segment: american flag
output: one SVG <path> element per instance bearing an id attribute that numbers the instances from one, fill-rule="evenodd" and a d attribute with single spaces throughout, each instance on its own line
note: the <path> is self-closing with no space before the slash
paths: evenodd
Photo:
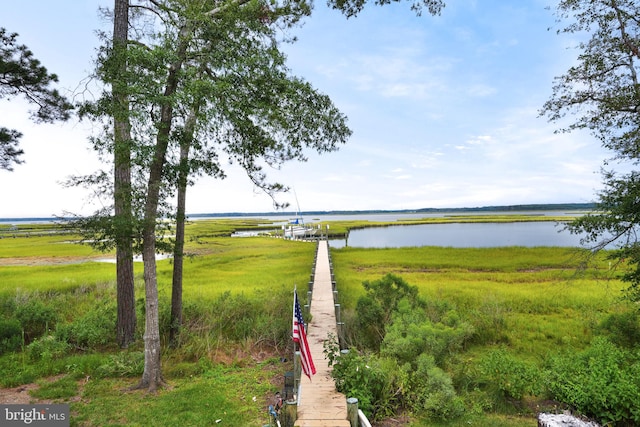
<path id="1" fill-rule="evenodd" d="M 311 379 L 311 375 L 316 374 L 316 369 L 314 365 L 306 337 L 305 326 L 300 307 L 296 290 L 294 290 L 293 321 L 293 341 L 299 344 L 301 359 L 301 364 L 303 372 Z"/>

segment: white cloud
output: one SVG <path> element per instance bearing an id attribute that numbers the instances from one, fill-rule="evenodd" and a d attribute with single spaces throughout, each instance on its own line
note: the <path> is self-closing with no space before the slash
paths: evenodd
<path id="1" fill-rule="evenodd" d="M 605 155 L 599 144 L 586 134 L 553 134 L 554 126 L 536 116 L 551 89 L 552 79 L 573 62 L 574 50 L 565 51 L 563 44 L 575 44 L 573 40 L 546 32 L 551 19 L 538 0 L 518 2 L 459 2 L 448 4 L 441 17 L 416 16 L 401 4 L 369 9 L 355 20 L 349 20 L 319 3 L 307 24 L 299 30 L 300 42 L 286 48 L 292 71 L 329 96 L 348 117 L 355 135 L 340 151 L 320 156 L 312 152 L 307 163 L 286 165 L 279 171 L 269 171 L 270 178 L 295 188 L 302 210 L 371 209 L 477 206 L 500 204 L 588 201 L 601 180 L 597 172 Z M 25 130 L 24 145 L 27 163 L 12 173 L 0 171 L 1 216 L 60 214 L 63 208 L 83 209 L 84 194 L 62 189 L 56 183 L 69 174 L 93 170 L 98 164 L 86 147 L 87 129 L 73 124 L 34 126 L 10 104 L 0 104 L 0 122 Z M 15 23 L 21 33 L 33 33 L 33 38 L 24 41 L 37 52 L 46 52 L 42 62 L 58 73 L 70 88 L 90 65 L 92 34 L 85 29 L 98 27 L 93 3 L 90 15 L 75 15 L 79 10 L 74 2 L 65 0 L 42 13 L 13 4 L 2 10 L 7 22 Z M 269 211 L 273 205 L 269 197 L 257 191 L 241 171 L 232 170 L 227 180 L 200 179 L 187 198 L 190 212 Z M 84 43 L 81 51 L 68 41 L 70 35 Z M 291 194 L 281 197 L 295 204 Z M 73 46 L 61 54 L 60 46 Z"/>

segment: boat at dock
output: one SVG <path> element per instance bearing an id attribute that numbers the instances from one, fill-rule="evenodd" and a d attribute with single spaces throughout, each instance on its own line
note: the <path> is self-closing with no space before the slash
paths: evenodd
<path id="1" fill-rule="evenodd" d="M 292 239 L 303 239 L 312 237 L 316 235 L 319 229 L 311 225 L 305 224 L 303 218 L 297 215 L 296 218 L 291 219 L 287 225 L 283 225 L 283 233 L 285 238 Z"/>

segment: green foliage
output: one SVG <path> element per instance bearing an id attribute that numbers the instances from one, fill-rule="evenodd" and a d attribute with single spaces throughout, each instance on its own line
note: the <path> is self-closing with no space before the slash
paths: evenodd
<path id="1" fill-rule="evenodd" d="M 61 341 L 50 335 L 46 335 L 36 339 L 26 347 L 26 351 L 31 361 L 38 362 L 50 362 L 55 359 L 58 359 L 63 356 L 69 351 L 70 347 L 68 343 Z"/>
<path id="2" fill-rule="evenodd" d="M 121 352 L 111 355 L 107 358 L 107 361 L 100 365 L 96 370 L 95 375 L 102 378 L 109 377 L 128 377 L 142 374 L 144 366 L 144 353 L 137 351 L 121 351 Z"/>
<path id="3" fill-rule="evenodd" d="M 400 277 L 392 274 L 387 274 L 382 278 L 372 282 L 366 281 L 362 283 L 366 294 L 359 298 L 356 307 L 356 322 L 359 333 L 359 342 L 366 348 L 378 351 L 386 333 L 386 327 L 390 323 L 392 314 L 396 309 L 400 300 L 406 298 L 412 306 L 418 306 L 422 304 L 417 298 L 418 290 L 416 286 L 411 286 Z"/>
<path id="4" fill-rule="evenodd" d="M 474 334 L 471 340 L 472 343 L 478 345 L 491 344 L 508 343 L 506 312 L 506 307 L 494 298 L 487 297 L 485 301 L 477 306 L 468 309 L 468 316 L 465 316 L 474 328 Z"/>
<path id="5" fill-rule="evenodd" d="M 568 353 L 552 357 L 549 362 L 547 383 L 553 398 L 569 404 L 581 413 L 594 418 L 604 425 L 638 425 L 640 421 L 640 409 L 637 404 L 640 400 L 640 359 L 637 353 L 619 347 L 602 337 L 596 337 L 589 348 L 577 353 Z"/>
<path id="6" fill-rule="evenodd" d="M 382 341 L 381 354 L 398 360 L 400 364 L 413 363 L 421 354 L 427 354 L 434 358 L 438 364 L 442 363 L 446 357 L 454 354 L 462 350 L 464 343 L 470 339 L 474 332 L 473 327 L 467 323 L 460 321 L 459 316 L 455 310 L 449 310 L 441 317 L 440 321 L 433 321 L 428 318 L 424 310 L 412 308 L 410 303 L 405 298 L 398 302 L 396 310 L 393 314 L 387 333 Z"/>
<path id="7" fill-rule="evenodd" d="M 336 389 L 349 397 L 358 398 L 359 408 L 373 418 L 378 418 L 391 415 L 402 402 L 402 397 L 399 393 L 406 381 L 406 376 L 395 361 L 391 359 L 380 358 L 373 355 L 365 355 L 359 354 L 355 351 L 340 353 L 335 338 L 324 342 L 324 351 L 332 368 L 332 375 L 335 380 Z"/>
<path id="8" fill-rule="evenodd" d="M 102 302 L 88 309 L 89 310 L 69 323 L 64 325 L 58 325 L 55 332 L 56 337 L 78 347 L 86 349 L 94 349 L 115 342 L 116 307 L 115 302 Z"/>
<path id="9" fill-rule="evenodd" d="M 569 131 L 586 129 L 594 135 L 604 148 L 611 150 L 613 159 L 625 166 L 621 171 L 616 171 L 613 163 L 605 159 L 603 171 L 603 188 L 597 195 L 596 209 L 593 213 L 577 219 L 570 224 L 569 229 L 584 236 L 584 241 L 599 250 L 616 245 L 618 249 L 611 255 L 621 263 L 623 278 L 630 285 L 626 296 L 635 301 L 640 301 L 640 246 L 637 238 L 638 214 L 638 198 L 640 194 L 640 174 L 635 168 L 640 158 L 640 152 L 637 148 L 637 137 L 640 127 L 635 110 L 640 98 L 638 90 L 637 63 L 640 56 L 638 42 L 640 27 L 636 18 L 640 13 L 640 7 L 636 1 L 618 1 L 612 2 L 563 0 L 558 2 L 557 14 L 560 21 L 568 21 L 558 33 L 567 33 L 574 39 L 581 40 L 577 45 L 577 61 L 561 76 L 556 79 L 551 97 L 544 105 L 543 113 L 549 116 L 551 120 L 566 123 L 564 119 L 567 114 L 576 114 L 563 131 Z"/>
<path id="10" fill-rule="evenodd" d="M 32 383 L 43 375 L 43 373 L 35 363 L 27 363 L 27 358 L 24 354 L 19 357 L 15 354 L 10 354 L 0 359 L 0 384 L 3 387 L 15 387 L 19 385 Z"/>
<path id="11" fill-rule="evenodd" d="M 57 319 L 57 315 L 54 309 L 39 299 L 35 298 L 29 298 L 25 301 L 21 301 L 17 306 L 15 310 L 15 316 L 23 328 L 26 342 L 30 342 L 46 333 L 49 330 L 54 329 Z"/>
<path id="12" fill-rule="evenodd" d="M 598 327 L 598 331 L 603 334 L 616 345 L 630 349 L 637 348 L 640 343 L 640 313 L 636 310 L 629 310 L 621 313 L 613 313 L 609 315 L 602 321 Z"/>
<path id="13" fill-rule="evenodd" d="M 148 417 L 158 415 L 158 425 L 175 425 L 181 421 L 180 415 L 189 413 L 187 425 L 209 425 L 219 418 L 234 425 L 261 425 L 267 423 L 260 396 L 273 394 L 272 378 L 281 365 L 257 366 L 246 356 L 256 343 L 278 343 L 274 348 L 283 356 L 289 358 L 291 302 L 291 283 L 306 283 L 313 255 L 313 244 L 262 238 L 212 238 L 219 230 L 198 220 L 186 227 L 197 227 L 203 238 L 187 242 L 189 252 L 199 254 L 185 261 L 184 329 L 180 348 L 163 348 L 163 369 L 172 390 L 142 398 L 138 393 L 122 393 L 142 371 L 143 354 L 135 344 L 129 354 L 119 355 L 104 347 L 79 353 L 69 352 L 46 363 L 32 361 L 27 352 L 0 355 L 0 385 L 11 387 L 59 374 L 92 377 L 83 389 L 82 403 L 71 403 L 78 425 L 143 425 Z M 411 425 L 437 427 L 466 425 L 535 426 L 535 419 L 529 414 L 518 417 L 491 413 L 518 410 L 510 402 L 500 405 L 498 394 L 478 368 L 486 353 L 486 344 L 507 343 L 508 355 L 519 360 L 538 360 L 569 346 L 575 356 L 591 340 L 594 329 L 610 312 L 621 313 L 625 307 L 618 298 L 624 284 L 606 279 L 607 262 L 598 261 L 599 268 L 577 278 L 575 272 L 581 258 L 564 248 L 492 248 L 477 250 L 442 248 L 408 248 L 389 250 L 363 250 L 350 248 L 331 251 L 341 303 L 346 309 L 341 319 L 349 323 L 358 298 L 364 294 L 362 280 L 375 281 L 390 271 L 402 275 L 403 280 L 418 287 L 420 296 L 426 299 L 422 311 L 432 326 L 451 327 L 464 323 L 474 326 L 474 335 L 435 366 L 452 378 L 455 389 L 467 408 L 461 419 L 435 420 L 436 414 L 410 408 L 413 393 L 433 376 L 444 390 L 447 379 L 433 372 L 431 377 L 410 377 L 417 369 L 417 363 L 401 366 L 391 358 L 359 354 L 365 365 L 384 372 L 384 383 L 373 390 L 385 390 L 383 401 L 372 406 L 378 415 L 411 411 Z M 54 334 L 73 323 L 115 295 L 112 264 L 82 263 L 68 265 L 0 267 L 0 313 L 9 319 L 22 302 L 40 300 L 55 309 L 58 319 Z M 87 247 L 58 244 L 45 236 L 19 239 L 0 239 L 0 256 L 9 256 L 14 249 L 35 263 L 49 251 L 57 255 L 86 257 Z M 168 321 L 170 263 L 160 260 L 158 267 L 161 301 L 161 322 Z M 243 302 L 256 330 L 247 335 L 245 327 L 236 329 L 219 324 L 212 330 L 218 316 L 229 321 L 239 318 Z M 215 357 L 227 351 L 234 363 L 222 369 Z M 598 329 L 608 336 L 616 329 Z M 62 293 L 57 284 L 65 282 L 66 290 Z M 622 330 L 626 320 L 616 320 Z M 31 293 L 17 292 L 27 286 Z M 380 384 L 378 375 L 370 383 Z M 231 303 L 227 314 L 224 302 Z M 14 246 L 20 240 L 29 244 Z"/>
<path id="14" fill-rule="evenodd" d="M 407 402 L 416 413 L 422 414 L 431 419 L 444 421 L 457 419 L 464 414 L 465 408 L 463 400 L 458 396 L 453 384 L 451 377 L 447 373 L 437 366 L 434 358 L 430 355 L 423 353 L 417 359 L 415 363 L 415 372 L 413 367 L 409 368 L 410 386 L 410 398 Z"/>
<path id="15" fill-rule="evenodd" d="M 22 343 L 22 328 L 20 323 L 18 320 L 13 318 L 9 319 L 0 318 L 0 355 L 6 352 L 11 352 L 19 349 Z"/>
<path id="16" fill-rule="evenodd" d="M 69 118 L 69 112 L 73 107 L 57 90 L 49 88 L 50 84 L 58 82 L 57 76 L 48 72 L 34 56 L 32 52 L 24 45 L 17 44 L 18 33 L 8 33 L 5 28 L 0 28 L 0 99 L 23 95 L 27 101 L 37 105 L 37 110 L 31 115 L 36 122 L 52 122 L 56 120 L 65 120 Z M 22 164 L 20 157 L 24 151 L 18 148 L 18 142 L 22 134 L 15 130 L 0 127 L 0 169 L 12 171 L 12 164 Z"/>
<path id="17" fill-rule="evenodd" d="M 366 0 L 331 0 L 327 3 L 334 9 L 339 10 L 348 17 L 352 17 L 356 16 L 364 9 L 367 2 Z M 414 0 L 411 5 L 411 9 L 419 16 L 422 12 L 425 8 L 431 15 L 439 15 L 441 11 L 445 6 L 445 2 L 441 0 Z M 387 4 L 382 2 L 377 2 L 374 4 Z"/>
<path id="18" fill-rule="evenodd" d="M 284 314 L 290 312 L 291 295 L 289 291 L 283 286 L 278 288 L 274 287 L 271 291 L 257 290 L 251 295 L 244 293 L 234 293 L 227 291 L 205 305 L 201 304 L 185 307 L 185 315 L 186 321 L 195 325 L 204 325 L 216 337 L 234 342 L 243 342 L 247 340 L 263 341 L 277 347 L 288 343 L 290 339 L 291 318 Z M 164 318 L 162 330 L 168 327 L 168 313 Z"/>
<path id="19" fill-rule="evenodd" d="M 539 395 L 543 389 L 540 369 L 536 364 L 526 361 L 514 356 L 502 347 L 491 351 L 482 358 L 479 365 L 482 377 L 482 381 L 486 382 L 486 386 L 491 394 L 498 397 L 498 399 L 510 399 L 521 400 L 526 397 Z"/>
<path id="20" fill-rule="evenodd" d="M 449 304 L 432 302 L 426 303 L 419 298 L 417 288 L 410 286 L 402 278 L 389 274 L 378 281 L 362 283 L 368 294 L 358 301 L 358 309 L 366 311 L 364 317 L 358 314 L 360 323 L 364 320 L 379 322 L 376 333 L 383 333 L 379 355 L 362 356 L 353 351 L 336 359 L 336 347 L 326 350 L 334 366 L 333 373 L 338 389 L 344 391 L 348 396 L 358 398 L 361 405 L 376 417 L 396 413 L 403 408 L 435 420 L 452 420 L 460 417 L 465 411 L 464 402 L 456 393 L 451 377 L 437 365 L 443 363 L 446 358 L 460 352 L 465 344 L 473 335 L 474 331 L 471 325 L 461 320 L 459 315 Z M 364 331 L 364 335 L 372 333 L 369 329 Z"/>

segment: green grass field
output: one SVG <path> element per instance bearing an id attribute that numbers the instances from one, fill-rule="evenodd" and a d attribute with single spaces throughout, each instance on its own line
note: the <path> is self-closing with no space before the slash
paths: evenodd
<path id="1" fill-rule="evenodd" d="M 294 285 L 304 289 L 309 279 L 315 244 L 264 237 L 227 238 L 233 230 L 257 227 L 261 222 L 198 221 L 189 224 L 184 271 L 185 329 L 181 348 L 164 350 L 163 367 L 168 386 L 155 395 L 126 391 L 139 379 L 142 341 L 124 352 L 89 335 L 87 346 L 57 348 L 44 340 L 22 345 L 17 350 L 0 355 L 0 382 L 5 388 L 40 381 L 40 390 L 33 397 L 71 403 L 74 426 L 147 425 L 210 425 L 250 426 L 267 424 L 266 407 L 268 397 L 282 385 L 282 376 L 291 365 L 280 362 L 280 357 L 290 358 L 288 345 L 265 346 L 265 342 L 283 343 L 290 327 L 290 295 Z M 581 254 L 565 248 L 524 248 L 464 249 L 426 247 L 378 250 L 349 248 L 331 250 L 340 301 L 347 316 L 363 293 L 362 282 L 393 273 L 419 288 L 420 294 L 428 300 L 447 301 L 479 330 L 496 335 L 482 344 L 472 345 L 460 356 L 469 367 L 494 346 L 506 346 L 517 357 L 539 363 L 551 352 L 569 348 L 579 350 L 588 345 L 599 322 L 611 313 L 624 311 L 627 307 L 620 298 L 623 285 L 612 275 L 603 259 L 594 260 L 591 268 L 580 272 Z M 90 333 L 106 318 L 114 320 L 115 264 L 91 261 L 113 255 L 96 253 L 88 246 L 68 243 L 74 236 L 63 235 L 0 238 L 0 319 L 8 322 L 21 308 L 38 301 L 56 312 L 56 326 L 49 328 L 52 335 Z M 534 414 L 527 408 L 474 411 L 464 424 L 480 426 L 536 426 Z M 171 261 L 158 261 L 158 276 L 162 316 L 167 314 L 171 288 Z M 137 298 L 142 308 L 142 264 L 136 264 Z M 411 425 L 416 427 L 455 425 L 416 420 Z M 247 320 L 247 312 L 260 312 L 265 312 Z M 345 225 L 335 224 L 336 231 Z"/>

